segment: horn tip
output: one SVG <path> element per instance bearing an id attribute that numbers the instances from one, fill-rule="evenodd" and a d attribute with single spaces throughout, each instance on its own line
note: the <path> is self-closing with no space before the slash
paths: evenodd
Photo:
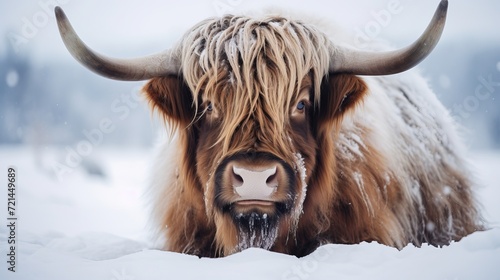
<path id="1" fill-rule="evenodd" d="M 63 10 L 60 6 L 56 6 L 54 9 L 55 14 L 57 19 L 60 20 L 65 17 L 66 17 L 66 16 Z"/>
<path id="2" fill-rule="evenodd" d="M 442 9 L 446 10 L 448 7 L 448 0 L 441 0 L 439 7 L 441 9 Z"/>
<path id="3" fill-rule="evenodd" d="M 61 7 L 60 6 L 56 6 L 54 9 L 56 15 L 59 14 L 63 13 L 63 11 Z"/>

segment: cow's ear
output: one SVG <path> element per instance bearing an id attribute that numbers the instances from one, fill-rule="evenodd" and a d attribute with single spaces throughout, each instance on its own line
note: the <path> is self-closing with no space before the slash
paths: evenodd
<path id="1" fill-rule="evenodd" d="M 184 126 L 188 124 L 193 120 L 195 112 L 193 105 L 193 98 L 189 89 L 182 79 L 183 78 L 173 75 L 154 78 L 144 86 L 143 90 L 146 94 L 151 106 L 153 110 L 158 110 L 164 119 L 172 124 L 177 125 Z"/>
<path id="2" fill-rule="evenodd" d="M 354 108 L 358 104 L 362 102 L 363 98 L 367 92 L 367 87 L 363 80 L 355 75 L 345 74 L 333 74 L 323 79 L 321 90 L 321 94 L 319 106 L 319 119 L 321 123 L 336 121 L 340 121 L 345 114 Z"/>

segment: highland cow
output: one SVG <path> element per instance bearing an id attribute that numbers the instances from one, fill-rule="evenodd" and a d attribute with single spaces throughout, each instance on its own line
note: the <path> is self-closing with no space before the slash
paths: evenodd
<path id="1" fill-rule="evenodd" d="M 441 247 L 484 227 L 473 192 L 474 185 L 463 157 L 463 150 L 452 119 L 420 75 L 410 72 L 396 75 L 412 68 L 425 58 L 437 44 L 444 28 L 448 2 L 442 0 L 428 27 L 419 39 L 406 48 L 389 51 L 360 50 L 344 35 L 328 36 L 313 24 L 278 16 L 254 18 L 228 15 L 203 21 L 189 30 L 177 45 L 161 53 L 137 59 L 115 59 L 98 54 L 86 46 L 78 37 L 60 7 L 56 12 L 61 35 L 71 54 L 86 67 L 105 77 L 121 80 L 149 80 L 143 90 L 151 106 L 168 124 L 172 137 L 165 145 L 155 165 L 155 175 L 149 193 L 151 200 L 151 217 L 157 242 L 163 249 L 208 257 L 226 256 L 250 247 L 256 247 L 303 257 L 325 243 L 350 244 L 373 241 L 399 248 L 411 243 L 420 246 L 423 242 Z"/>

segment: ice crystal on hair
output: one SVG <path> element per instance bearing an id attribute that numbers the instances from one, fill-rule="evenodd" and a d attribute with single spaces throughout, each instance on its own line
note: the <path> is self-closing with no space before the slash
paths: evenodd
<path id="1" fill-rule="evenodd" d="M 295 199 L 296 200 L 295 202 L 297 206 L 294 215 L 295 215 L 296 223 L 298 223 L 298 220 L 303 211 L 303 204 L 306 197 L 307 190 L 306 175 L 307 170 L 306 169 L 304 159 L 300 153 L 295 153 L 295 171 L 299 173 L 301 181 L 301 185 L 300 186 L 301 190 L 297 195 Z M 296 201 L 299 200 L 298 202 Z"/>

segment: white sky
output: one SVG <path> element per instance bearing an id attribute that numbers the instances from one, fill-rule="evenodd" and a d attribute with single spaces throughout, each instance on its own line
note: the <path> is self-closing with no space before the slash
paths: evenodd
<path id="1" fill-rule="evenodd" d="M 400 12 L 392 14 L 388 25 L 380 27 L 377 37 L 393 42 L 397 46 L 405 45 L 420 35 L 430 20 L 439 1 L 393 0 L 329 0 L 277 0 L 273 1 L 257 0 L 197 0 L 175 1 L 148 0 L 134 1 L 112 0 L 42 0 L 14 1 L 0 0 L 0 34 L 10 32 L 8 36 L 3 36 L 0 51 L 2 53 L 14 34 L 27 39 L 19 45 L 20 54 L 30 53 L 34 59 L 43 61 L 54 58 L 71 59 L 59 37 L 52 10 L 53 3 L 59 2 L 66 12 L 73 25 L 84 41 L 94 49 L 112 56 L 133 56 L 156 52 L 168 47 L 194 24 L 208 17 L 218 16 L 217 9 L 231 8 L 230 12 L 258 11 L 265 8 L 274 7 L 295 12 L 303 12 L 317 18 L 322 18 L 326 21 L 337 22 L 351 32 L 365 28 L 376 20 L 374 14 L 395 3 Z M 447 26 L 442 40 L 465 39 L 470 38 L 470 44 L 500 42 L 499 25 L 500 0 L 450 0 Z M 49 9 L 45 8 L 41 3 L 49 3 Z M 27 31 L 32 38 L 26 38 Z M 45 11 L 51 11 L 49 16 Z"/>

